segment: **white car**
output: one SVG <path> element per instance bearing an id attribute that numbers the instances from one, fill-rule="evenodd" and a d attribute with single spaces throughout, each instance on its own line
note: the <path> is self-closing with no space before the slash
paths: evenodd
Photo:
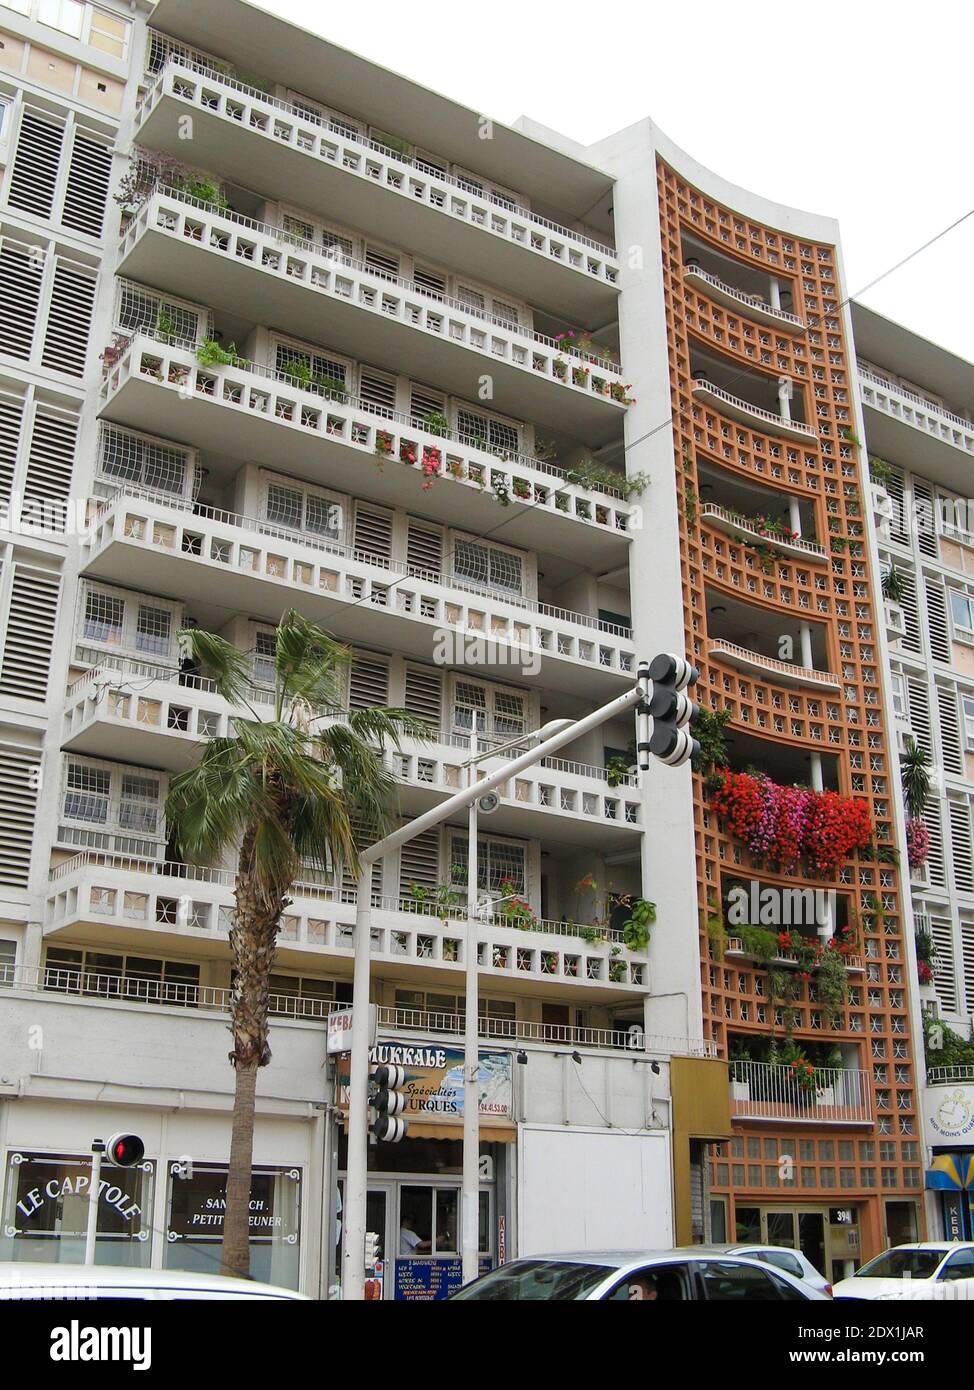
<path id="1" fill-rule="evenodd" d="M 800 1250 L 762 1243 L 739 1243 L 735 1244 L 706 1246 L 699 1248 L 737 1255 L 741 1255 L 760 1260 L 790 1274 L 824 1295 L 831 1298 L 833 1291 L 832 1286 Z"/>
<path id="2" fill-rule="evenodd" d="M 826 1296 L 789 1274 L 752 1258 L 696 1246 L 656 1252 L 576 1252 L 524 1257 L 494 1269 L 450 1296 L 449 1301 L 698 1301 L 729 1302 L 760 1301 L 829 1301 Z"/>
<path id="3" fill-rule="evenodd" d="M 0 1262 L 0 1300 L 86 1301 L 109 1300 L 211 1300 L 310 1301 L 307 1297 L 292 1290 L 238 1278 L 171 1270 L 155 1270 L 98 1265 L 92 1266 L 50 1263 Z"/>
<path id="4" fill-rule="evenodd" d="M 835 1298 L 864 1300 L 958 1298 L 974 1297 L 974 1242 L 921 1242 L 893 1247 L 863 1266 L 855 1275 L 836 1284 L 833 1291 Z"/>

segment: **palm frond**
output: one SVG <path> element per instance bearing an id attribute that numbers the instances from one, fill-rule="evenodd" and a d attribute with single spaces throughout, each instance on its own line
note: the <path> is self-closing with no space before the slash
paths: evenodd
<path id="1" fill-rule="evenodd" d="M 348 725 L 360 738 L 373 745 L 384 746 L 390 742 L 398 751 L 403 735 L 425 742 L 431 741 L 435 733 L 425 721 L 405 709 L 380 706 L 374 706 L 366 709 L 350 711 Z"/>
<path id="2" fill-rule="evenodd" d="M 332 708 L 340 708 L 344 700 L 345 674 L 351 662 L 351 651 L 293 609 L 285 614 L 278 628 L 275 659 L 278 689 L 278 719 L 296 700 L 304 700 L 316 711 Z"/>
<path id="3" fill-rule="evenodd" d="M 252 675 L 247 656 L 232 644 L 219 636 L 197 629 L 184 629 L 177 635 L 182 649 L 189 651 L 207 678 L 212 679 L 219 693 L 232 704 L 247 706 L 253 684 Z"/>

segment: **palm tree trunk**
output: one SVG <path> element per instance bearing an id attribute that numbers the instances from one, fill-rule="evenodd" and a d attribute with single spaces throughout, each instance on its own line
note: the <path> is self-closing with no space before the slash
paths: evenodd
<path id="1" fill-rule="evenodd" d="M 282 892 L 269 907 L 265 896 L 258 893 L 251 870 L 254 848 L 254 831 L 247 832 L 241 847 L 235 892 L 236 908 L 230 939 L 234 962 L 231 1022 L 234 1048 L 229 1057 L 235 1069 L 235 1089 L 221 1257 L 221 1273 L 241 1277 L 249 1276 L 249 1215 L 257 1075 L 259 1068 L 269 1062 L 268 1035 L 269 987 L 276 951 L 276 940 L 280 916 L 289 901 Z"/>

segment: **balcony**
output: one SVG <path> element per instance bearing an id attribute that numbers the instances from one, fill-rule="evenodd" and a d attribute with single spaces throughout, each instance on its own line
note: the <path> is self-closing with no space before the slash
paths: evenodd
<path id="1" fill-rule="evenodd" d="M 785 614 L 759 602 L 745 601 L 708 583 L 705 591 L 708 639 L 707 651 L 710 658 L 778 684 L 832 692 L 841 688 L 840 678 L 828 671 L 829 651 L 827 627 L 820 621 L 811 619 L 802 609 Z M 773 651 L 783 653 L 789 660 L 770 655 Z"/>
<path id="2" fill-rule="evenodd" d="M 695 380 L 692 389 L 694 399 L 721 413 L 762 432 L 795 440 L 808 444 L 817 442 L 817 436 L 811 428 L 802 422 L 784 419 L 781 415 L 752 403 L 709 381 Z"/>
<path id="3" fill-rule="evenodd" d="M 724 953 L 726 958 L 752 962 L 760 959 L 753 951 L 749 950 L 742 939 L 728 936 Z M 801 963 L 795 950 L 785 949 L 775 954 L 769 963 L 770 968 L 797 968 Z M 845 967 L 849 974 L 863 974 L 865 967 L 862 957 L 857 955 L 848 955 L 845 959 Z"/>
<path id="4" fill-rule="evenodd" d="M 278 201 L 294 202 L 327 216 L 340 206 L 343 220 L 357 227 L 379 229 L 384 237 L 403 246 L 423 247 L 426 254 L 467 274 L 484 275 L 523 298 L 586 323 L 603 321 L 614 311 L 619 265 L 614 249 L 518 206 L 489 198 L 470 181 L 443 174 L 424 162 L 406 158 L 386 146 L 368 140 L 344 123 L 325 119 L 199 64 L 171 57 L 136 109 L 135 141 L 181 159 L 187 151 L 180 131 L 187 116 L 193 119 L 193 163 Z"/>
<path id="5" fill-rule="evenodd" d="M 445 630 L 453 634 L 465 660 L 515 670 L 519 681 L 595 699 L 606 698 L 631 681 L 636 657 L 630 629 L 539 602 L 475 590 L 457 578 L 418 572 L 411 567 L 341 543 L 315 538 L 230 512 L 124 491 L 98 508 L 82 550 L 82 573 L 129 588 L 137 577 L 139 587 L 165 597 L 193 601 L 195 618 L 203 625 L 222 626 L 227 610 L 262 615 L 274 622 L 291 603 L 339 637 L 351 638 L 348 617 L 367 618 L 371 643 L 433 664 Z"/>
<path id="6" fill-rule="evenodd" d="M 970 460 L 974 455 L 974 422 L 923 398 L 910 390 L 860 367 L 858 373 L 860 394 L 867 413 L 867 429 L 870 451 L 892 459 L 906 452 L 914 469 L 932 478 L 964 497 L 969 493 Z M 903 436 L 902 427 L 909 429 L 909 436 Z"/>
<path id="7" fill-rule="evenodd" d="M 807 562 L 825 562 L 828 558 L 825 548 L 816 542 L 799 537 L 784 538 L 772 532 L 760 530 L 749 518 L 734 511 L 711 503 L 704 503 L 700 512 L 701 522 L 734 538 L 747 537 L 757 544 L 794 559 Z"/>
<path id="8" fill-rule="evenodd" d="M 228 870 L 201 868 L 85 850 L 51 870 L 43 933 L 47 937 L 72 936 L 82 929 L 86 943 L 177 950 L 181 956 L 213 958 L 215 941 L 229 960 L 228 934 L 233 906 L 233 874 Z M 583 990 L 586 1003 L 615 1002 L 624 993 L 648 989 L 646 954 L 629 951 L 618 932 L 593 933 L 585 928 L 537 919 L 531 928 L 519 928 L 496 916 L 478 924 L 478 957 L 482 975 L 518 994 L 555 983 Z M 440 915 L 427 903 L 373 894 L 372 957 L 389 974 L 417 971 L 456 990 L 464 972 L 466 925 L 461 909 L 452 907 Z M 278 939 L 278 963 L 320 968 L 342 960 L 347 974 L 354 951 L 355 890 L 321 884 L 295 883 Z"/>
<path id="9" fill-rule="evenodd" d="M 684 276 L 688 283 L 693 284 L 709 297 L 725 307 L 743 314 L 754 321 L 788 335 L 803 335 L 807 327 L 799 317 L 767 302 L 759 294 L 751 294 L 730 284 L 696 264 L 687 264 L 684 268 Z"/>
<path id="10" fill-rule="evenodd" d="M 787 1067 L 765 1062 L 731 1062 L 731 1114 L 736 1120 L 802 1124 L 811 1123 L 830 1125 L 868 1125 L 872 1123 L 871 1073 L 863 1070 L 835 1068 L 818 1069 L 817 1075 L 822 1084 L 816 1089 L 805 1089 L 792 1079 Z"/>
<path id="11" fill-rule="evenodd" d="M 162 286 L 175 295 L 235 314 L 244 303 L 249 317 L 310 341 L 340 343 L 344 352 L 392 371 L 413 375 L 455 394 L 469 394 L 470 382 L 486 372 L 495 378 L 495 399 L 506 413 L 580 436 L 599 446 L 617 433 L 626 396 L 625 378 L 609 358 L 595 360 L 565 352 L 556 340 L 481 313 L 460 301 L 433 294 L 422 286 L 291 236 L 281 229 L 228 211 L 223 212 L 165 187 L 150 196 L 125 233 L 120 248 L 120 273 L 136 281 Z"/>
<path id="12" fill-rule="evenodd" d="M 498 524 L 499 498 L 504 498 L 504 539 L 528 549 L 544 549 L 538 539 L 550 537 L 550 548 L 588 565 L 608 568 L 628 563 L 630 506 L 619 493 L 567 483 L 561 471 L 524 455 L 506 454 L 500 457 L 458 433 L 435 434 L 410 416 L 378 408 L 363 400 L 302 386 L 257 363 L 211 368 L 201 367 L 191 346 L 169 344 L 139 333 L 103 380 L 101 418 L 169 440 L 178 421 L 180 439 L 221 458 L 245 459 L 277 471 L 286 457 L 288 474 L 390 505 L 416 509 L 419 500 L 439 521 L 488 532 Z M 421 492 L 424 457 L 440 460 L 434 500 Z"/>
<path id="13" fill-rule="evenodd" d="M 819 671 L 764 656 L 722 639 L 710 641 L 708 652 L 710 659 L 721 661 L 740 670 L 759 676 L 770 677 L 774 683 L 837 692 L 841 687 L 840 678 L 828 672 Z"/>
<path id="14" fill-rule="evenodd" d="M 65 704 L 62 748 L 76 754 L 179 772 L 194 762 L 202 742 L 214 737 L 229 737 L 235 709 L 216 693 L 211 680 L 156 669 L 154 678 L 147 663 L 120 658 L 88 672 L 69 687 Z M 640 805 L 635 777 L 626 777 L 610 789 L 605 768 L 560 758 L 548 758 L 500 788 L 501 804 L 490 820 L 492 832 L 550 838 L 592 849 L 616 849 L 640 827 Z M 466 785 L 465 761 L 469 754 L 469 736 L 444 730 L 434 732 L 428 744 L 404 738 L 401 751 L 387 753 L 388 766 L 400 781 L 399 802 L 403 815 L 419 815 Z M 273 718 L 273 693 L 255 685 L 248 699 L 258 715 Z M 492 772 L 499 760 L 483 750 L 477 768 Z"/>

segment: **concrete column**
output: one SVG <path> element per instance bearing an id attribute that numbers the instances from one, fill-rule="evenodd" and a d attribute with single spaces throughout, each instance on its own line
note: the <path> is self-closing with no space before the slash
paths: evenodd
<path id="1" fill-rule="evenodd" d="M 778 383 L 778 393 L 780 417 L 785 422 L 791 422 L 790 404 L 793 388 L 790 378 L 780 377 Z"/>
<path id="2" fill-rule="evenodd" d="M 801 660 L 804 668 L 810 670 L 814 669 L 812 650 L 811 631 L 808 622 L 802 622 L 799 627 L 801 655 Z"/>
<path id="3" fill-rule="evenodd" d="M 780 291 L 779 281 L 773 276 L 769 278 L 769 302 L 772 308 L 781 310 Z"/>
<path id="4" fill-rule="evenodd" d="M 824 791 L 824 786 L 822 759 L 821 755 L 817 750 L 813 750 L 810 755 L 810 776 L 812 788 L 817 791 Z"/>
<path id="5" fill-rule="evenodd" d="M 791 530 L 801 537 L 802 532 L 802 528 L 800 506 L 798 499 L 794 497 L 789 497 L 788 501 L 789 507 L 789 523 Z"/>

